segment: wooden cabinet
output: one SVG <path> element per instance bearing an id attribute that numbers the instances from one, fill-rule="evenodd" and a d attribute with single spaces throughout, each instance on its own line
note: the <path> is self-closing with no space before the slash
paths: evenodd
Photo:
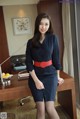
<path id="1" fill-rule="evenodd" d="M 38 12 L 39 13 L 40 13 L 44 12 L 51 16 L 53 27 L 54 32 L 58 37 L 59 39 L 60 53 L 61 65 L 63 61 L 63 53 L 64 49 L 63 36 L 62 20 L 62 7 L 61 3 L 57 2 L 59 1 L 56 2 L 56 0 L 40 0 L 40 1 L 37 6 Z"/>
<path id="2" fill-rule="evenodd" d="M 6 33 L 4 20 L 3 11 L 2 7 L 0 5 L 0 64 L 7 58 L 9 57 L 9 54 L 7 40 Z M 2 67 L 3 72 L 10 72 L 10 60 L 9 60 L 3 64 Z"/>

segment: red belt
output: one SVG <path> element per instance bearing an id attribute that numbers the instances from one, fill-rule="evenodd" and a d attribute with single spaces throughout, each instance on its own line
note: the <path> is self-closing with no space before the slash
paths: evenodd
<path id="1" fill-rule="evenodd" d="M 34 61 L 34 66 L 44 68 L 48 66 L 52 65 L 52 60 L 47 61 L 41 62 Z"/>

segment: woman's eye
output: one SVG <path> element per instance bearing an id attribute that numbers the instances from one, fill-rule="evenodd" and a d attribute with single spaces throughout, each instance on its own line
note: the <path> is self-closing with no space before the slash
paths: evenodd
<path id="1" fill-rule="evenodd" d="M 45 23 L 47 24 L 40 23 L 40 25 L 48 26 L 47 25 L 49 24 Z"/>
<path id="2" fill-rule="evenodd" d="M 49 24 L 46 23 L 45 25 L 47 26 Z"/>

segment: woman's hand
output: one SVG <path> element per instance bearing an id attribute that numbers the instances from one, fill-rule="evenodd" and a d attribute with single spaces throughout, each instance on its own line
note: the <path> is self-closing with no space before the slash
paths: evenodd
<path id="1" fill-rule="evenodd" d="M 60 85 L 64 83 L 64 79 L 60 77 L 58 77 L 58 84 Z"/>
<path id="2" fill-rule="evenodd" d="M 38 79 L 35 83 L 37 89 L 44 89 L 44 87 L 43 83 L 39 80 Z"/>

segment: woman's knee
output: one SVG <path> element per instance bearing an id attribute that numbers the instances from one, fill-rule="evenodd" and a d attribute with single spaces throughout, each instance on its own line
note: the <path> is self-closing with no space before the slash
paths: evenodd
<path id="1" fill-rule="evenodd" d="M 54 102 L 50 101 L 48 102 L 46 102 L 45 107 L 46 107 L 46 111 L 49 113 L 55 110 Z"/>
<path id="2" fill-rule="evenodd" d="M 37 102 L 36 104 L 37 112 L 43 115 L 44 113 L 45 115 L 45 106 L 44 102 Z"/>

